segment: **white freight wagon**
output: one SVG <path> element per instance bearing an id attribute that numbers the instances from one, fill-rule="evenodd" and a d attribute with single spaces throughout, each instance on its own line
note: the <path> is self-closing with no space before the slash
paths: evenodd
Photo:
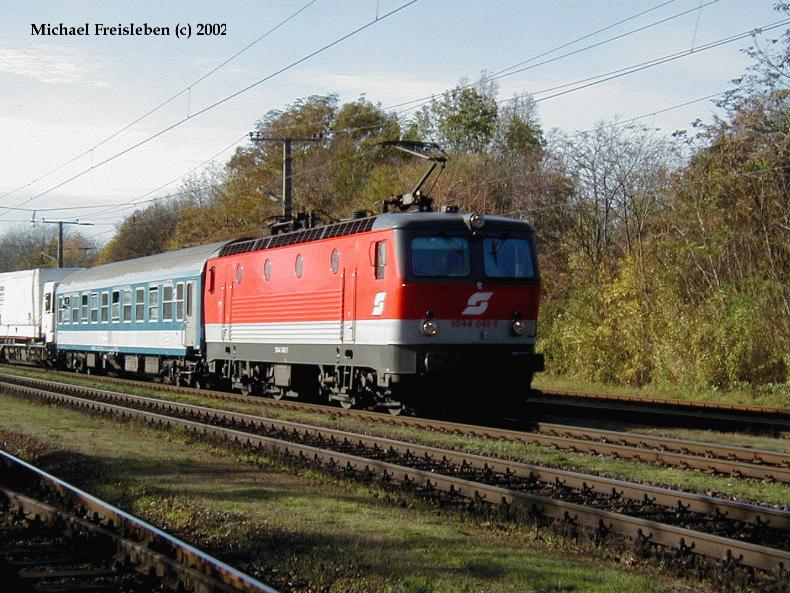
<path id="1" fill-rule="evenodd" d="M 54 294 L 57 283 L 80 269 L 76 268 L 41 268 L 37 269 L 0 273 L 0 358 L 23 360 L 40 359 L 45 353 L 41 349 L 43 345 L 53 339 L 55 309 Z M 39 351 L 32 352 L 30 348 L 35 348 Z"/>

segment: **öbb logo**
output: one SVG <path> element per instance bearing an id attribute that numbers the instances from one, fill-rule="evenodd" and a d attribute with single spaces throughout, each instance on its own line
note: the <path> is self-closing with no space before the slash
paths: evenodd
<path id="1" fill-rule="evenodd" d="M 463 310 L 462 315 L 481 315 L 486 311 L 490 300 L 494 293 L 492 292 L 476 292 L 470 296 L 467 302 L 467 307 Z"/>

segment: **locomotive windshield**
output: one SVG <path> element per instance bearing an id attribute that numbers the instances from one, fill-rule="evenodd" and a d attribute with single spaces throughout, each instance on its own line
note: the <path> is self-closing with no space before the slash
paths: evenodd
<path id="1" fill-rule="evenodd" d="M 485 238 L 483 242 L 485 276 L 501 278 L 534 278 L 534 267 L 531 246 L 528 240 L 521 238 Z"/>
<path id="2" fill-rule="evenodd" d="M 411 268 L 413 276 L 424 277 L 462 277 L 469 276 L 471 271 L 469 241 L 463 237 L 441 236 L 423 236 L 413 238 L 411 242 Z"/>

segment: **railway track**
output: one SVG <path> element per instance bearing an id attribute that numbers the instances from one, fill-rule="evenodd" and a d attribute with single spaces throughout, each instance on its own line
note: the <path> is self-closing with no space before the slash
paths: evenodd
<path id="1" fill-rule="evenodd" d="M 700 427 L 707 428 L 746 430 L 757 432 L 790 432 L 790 409 L 680 400 L 566 391 L 544 391 L 534 390 L 526 399 L 527 405 L 537 413 L 563 416 L 599 418 L 607 418 L 616 413 L 618 420 L 665 426 Z"/>
<path id="2" fill-rule="evenodd" d="M 707 402 L 563 391 L 533 390 L 525 399 L 525 414 L 532 419 L 547 416 L 578 417 L 612 419 L 650 425 L 707 428 L 719 430 L 731 429 L 760 433 L 790 433 L 790 409 L 728 404 L 716 404 Z M 149 389 L 153 386 L 161 390 L 184 394 L 209 393 L 213 396 L 226 395 L 234 396 L 228 392 L 214 391 L 103 375 L 100 380 L 127 386 L 131 385 Z M 44 371 L 38 367 L 27 367 L 48 374 L 75 378 L 75 373 L 51 370 Z M 0 364 L 0 369 L 14 370 L 14 366 Z M 252 400 L 261 401 L 258 396 Z"/>
<path id="3" fill-rule="evenodd" d="M 273 589 L 144 522 L 5 452 L 0 450 L 0 572 L 5 590 L 20 593 L 28 591 L 68 592 L 121 591 L 128 593 L 160 591 L 191 591 L 195 593 L 276 593 Z"/>
<path id="4" fill-rule="evenodd" d="M 306 410 L 399 426 L 413 427 L 451 434 L 496 439 L 551 446 L 561 450 L 607 456 L 642 462 L 752 479 L 790 483 L 790 454 L 744 447 L 720 445 L 695 441 L 542 422 L 520 422 L 519 429 L 474 425 L 434 419 L 399 416 L 363 410 L 345 410 L 338 407 L 288 400 L 276 400 L 217 391 L 210 391 L 122 379 L 101 377 L 116 385 L 140 387 L 175 393 L 208 397 L 220 400 L 254 404 L 275 409 Z M 0 381 L 21 382 L 24 377 L 0 373 Z M 73 379 L 73 374 L 63 373 Z"/>
<path id="5" fill-rule="evenodd" d="M 410 443 L 153 398 L 43 381 L 4 382 L 3 389 L 14 394 L 93 412 L 148 422 L 166 428 L 178 427 L 194 435 L 223 440 L 302 463 L 318 465 L 336 473 L 414 490 L 424 495 L 442 497 L 462 506 L 502 512 L 513 518 L 527 517 L 560 523 L 564 529 L 585 530 L 600 540 L 617 536 L 632 539 L 640 550 L 652 552 L 684 567 L 714 560 L 718 569 L 730 574 L 758 569 L 765 578 L 786 584 L 786 567 L 790 566 L 790 513 L 776 509 L 594 476 L 469 454 Z"/>

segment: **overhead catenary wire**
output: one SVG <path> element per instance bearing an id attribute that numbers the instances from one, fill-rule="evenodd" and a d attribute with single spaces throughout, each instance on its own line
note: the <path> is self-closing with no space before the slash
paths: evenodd
<path id="1" fill-rule="evenodd" d="M 573 55 L 580 53 L 613 41 L 658 25 L 698 10 L 698 8 L 683 11 L 659 20 L 590 45 L 539 63 L 519 70 L 513 70 L 516 68 L 569 46 L 625 23 L 651 12 L 673 3 L 676 0 L 667 0 L 647 9 L 586 34 L 542 52 L 532 57 L 500 70 L 489 76 L 500 78 L 521 72 L 527 69 L 540 66 Z M 95 168 L 147 142 L 156 136 L 148 138 L 113 157 L 90 167 L 90 168 L 58 185 L 23 202 L 19 205 L 24 205 L 86 173 Z M 433 99 L 434 95 L 429 96 L 396 104 L 389 106 L 384 109 L 389 110 L 416 102 L 423 104 Z M 218 102 L 193 115 L 188 117 L 158 133 L 159 134 L 164 133 L 188 119 L 197 115 L 222 102 Z M 231 60 L 237 55 L 252 46 L 254 42 L 215 68 L 215 71 Z M 419 104 L 406 109 L 401 110 L 399 114 L 405 113 L 420 106 Z M 214 72 L 212 71 L 191 85 L 193 86 L 202 80 Z M 718 2 L 718 0 L 713 0 L 703 5 L 705 6 Z M 241 91 L 221 101 L 227 100 L 237 94 L 246 91 L 243 88 Z M 382 17 L 376 16 L 376 21 L 393 13 L 387 13 Z M 341 133 L 351 132 L 359 130 L 361 128 L 356 128 Z M 0 216 L 11 209 L 9 206 L 4 212 L 0 212 Z M 277 131 L 286 128 L 276 128 L 270 131 Z M 292 15 L 289 19 L 299 13 L 297 12 Z M 299 10 L 304 10 L 308 5 Z M 464 86 L 470 86 L 470 84 Z"/>
<path id="2" fill-rule="evenodd" d="M 23 206 L 65 185 L 153 140 L 191 120 L 278 76 L 283 73 L 354 36 L 414 4 L 420 0 L 408 0 L 408 1 L 388 12 L 358 27 L 334 40 L 262 78 L 223 98 L 197 111 L 189 117 L 185 117 L 164 128 L 142 140 L 118 152 L 90 167 L 38 193 L 16 205 L 18 207 Z"/>
<path id="3" fill-rule="evenodd" d="M 752 34 L 755 29 L 722 39 L 691 50 L 687 50 L 645 62 L 592 77 L 535 92 L 534 94 L 544 93 L 561 88 L 587 82 L 591 83 L 569 89 L 561 93 L 538 99 L 540 101 L 545 100 L 571 92 L 621 76 L 642 70 L 675 59 L 703 51 L 744 38 Z M 765 31 L 787 24 L 788 20 L 784 20 L 760 28 Z M 365 128 L 381 127 L 388 124 L 377 124 L 373 126 L 365 126 Z M 361 128 L 354 128 L 342 131 L 342 133 L 347 133 Z M 514 99 L 504 99 L 503 102 Z M 699 101 L 705 98 L 693 101 Z"/>
<path id="4" fill-rule="evenodd" d="M 0 200 L 36 183 L 83 157 L 91 153 L 95 150 L 150 116 L 186 93 L 191 102 L 191 89 L 211 76 L 232 61 L 275 32 L 319 0 L 310 0 L 310 1 L 232 55 L 181 90 L 147 111 L 105 138 L 87 149 L 34 179 L 7 192 L 0 195 Z M 189 106 L 187 112 L 189 118 Z"/>

